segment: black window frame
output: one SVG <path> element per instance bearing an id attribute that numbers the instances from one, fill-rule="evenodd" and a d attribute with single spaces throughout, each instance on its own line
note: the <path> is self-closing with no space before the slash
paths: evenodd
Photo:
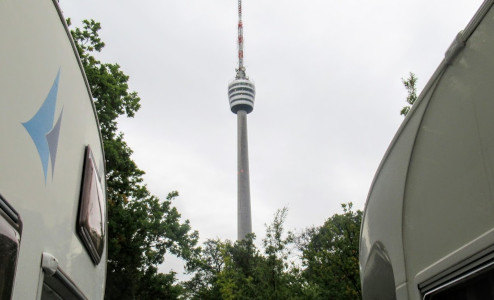
<path id="1" fill-rule="evenodd" d="M 98 265 L 100 261 L 105 247 L 106 233 L 106 209 L 105 196 L 101 186 L 101 181 L 90 146 L 86 147 L 85 155 L 81 188 L 81 192 L 79 204 L 79 211 L 77 223 L 77 232 L 94 264 Z M 92 192 L 91 191 L 94 184 L 98 185 L 95 188 L 98 195 L 96 204 L 99 205 L 99 209 L 101 221 L 101 229 L 100 227 L 101 234 L 92 230 L 91 224 L 91 211 L 94 199 L 91 196 Z"/>

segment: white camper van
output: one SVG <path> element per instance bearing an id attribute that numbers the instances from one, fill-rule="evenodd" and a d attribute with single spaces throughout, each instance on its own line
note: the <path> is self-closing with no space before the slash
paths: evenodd
<path id="1" fill-rule="evenodd" d="M 369 193 L 362 222 L 360 245 L 360 265 L 363 299 L 480 299 L 494 299 L 494 9 L 492 0 L 486 0 L 465 29 L 459 34 L 447 51 L 444 59 L 426 86 L 395 136 L 378 169 Z"/>
<path id="2" fill-rule="evenodd" d="M 0 0 L 0 246 L 0 299 L 102 299 L 104 295 L 107 251 L 106 230 L 105 172 L 103 148 L 96 114 L 88 84 L 68 29 L 56 0 Z"/>

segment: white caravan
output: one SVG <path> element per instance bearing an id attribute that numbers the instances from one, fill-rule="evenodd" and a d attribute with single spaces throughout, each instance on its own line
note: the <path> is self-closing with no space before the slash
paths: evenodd
<path id="1" fill-rule="evenodd" d="M 0 299 L 102 299 L 104 295 L 107 251 L 106 232 L 105 170 L 103 148 L 96 114 L 88 84 L 70 34 L 56 0 L 0 0 L 0 254 Z"/>
<path id="2" fill-rule="evenodd" d="M 436 299 L 494 299 L 494 16 L 493 1 L 489 0 L 484 3 L 464 30 L 460 32 L 447 51 L 444 59 L 426 86 L 396 134 L 379 167 L 369 193 L 362 222 L 360 244 L 360 265 L 363 299 Z"/>

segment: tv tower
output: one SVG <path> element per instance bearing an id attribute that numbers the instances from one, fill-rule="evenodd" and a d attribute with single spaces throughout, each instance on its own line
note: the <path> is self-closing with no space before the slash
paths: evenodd
<path id="1" fill-rule="evenodd" d="M 252 232 L 249 173 L 248 151 L 247 130 L 247 114 L 253 111 L 255 95 L 255 85 L 246 75 L 243 60 L 243 34 L 242 11 L 242 1 L 238 0 L 238 66 L 235 78 L 228 86 L 228 94 L 231 111 L 237 115 L 238 145 L 238 163 L 237 182 L 238 186 L 237 213 L 237 240 L 244 239 L 247 234 Z"/>

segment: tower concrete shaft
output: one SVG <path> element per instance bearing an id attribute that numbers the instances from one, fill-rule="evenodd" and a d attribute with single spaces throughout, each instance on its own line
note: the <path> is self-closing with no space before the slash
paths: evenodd
<path id="1" fill-rule="evenodd" d="M 237 111 L 238 139 L 238 173 L 237 177 L 238 183 L 238 188 L 237 211 L 238 215 L 237 220 L 238 224 L 237 228 L 238 232 L 237 237 L 238 240 L 244 239 L 246 235 L 252 232 L 251 208 L 250 199 L 250 188 L 249 171 L 248 148 L 247 125 L 247 113 L 243 110 Z"/>

